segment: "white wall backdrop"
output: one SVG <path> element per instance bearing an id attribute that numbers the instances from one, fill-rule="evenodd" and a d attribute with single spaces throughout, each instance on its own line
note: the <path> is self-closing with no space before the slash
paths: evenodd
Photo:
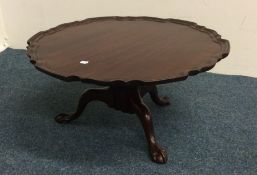
<path id="1" fill-rule="evenodd" d="M 231 53 L 228 58 L 219 63 L 212 71 L 227 74 L 239 74 L 257 77 L 257 0 L 168 0 L 93 0 L 46 0 L 42 1 L 34 0 L 0 0 L 0 5 L 2 8 L 2 12 L 6 33 L 8 37 L 8 44 L 14 48 L 25 48 L 27 39 L 31 36 L 39 31 L 44 30 L 62 23 L 91 17 L 102 16 L 153 16 L 165 18 L 177 18 L 194 21 L 200 24 L 216 30 L 225 38 L 230 40 L 231 44 Z"/>
<path id="2" fill-rule="evenodd" d="M 5 31 L 4 23 L 2 14 L 1 5 L 0 8 L 0 52 L 4 50 L 7 46 L 7 37 Z"/>

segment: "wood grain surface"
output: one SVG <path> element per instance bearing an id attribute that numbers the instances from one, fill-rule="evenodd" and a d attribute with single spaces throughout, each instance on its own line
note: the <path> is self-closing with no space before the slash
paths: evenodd
<path id="1" fill-rule="evenodd" d="M 40 32 L 28 40 L 27 54 L 32 62 L 39 70 L 66 81 L 73 81 L 77 80 L 94 83 L 102 85 L 135 84 L 157 84 L 186 79 L 188 75 L 193 75 L 211 69 L 220 60 L 228 55 L 230 47 L 228 41 L 223 39 L 213 30 L 200 26 L 195 23 L 191 22 L 173 19 L 164 19 L 148 17 L 100 17 L 98 18 L 90 18 L 82 21 L 78 21 L 61 25 L 43 32 Z"/>

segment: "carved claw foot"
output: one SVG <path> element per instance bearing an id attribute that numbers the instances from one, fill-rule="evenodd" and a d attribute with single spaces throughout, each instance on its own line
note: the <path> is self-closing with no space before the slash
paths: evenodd
<path id="1" fill-rule="evenodd" d="M 158 144 L 155 137 L 153 125 L 152 120 L 152 116 L 149 109 L 146 105 L 142 100 L 141 95 L 140 97 L 139 91 L 132 96 L 132 103 L 133 107 L 139 118 L 143 127 L 148 144 L 150 152 L 150 155 L 153 161 L 160 164 L 163 164 L 167 162 L 167 154 L 165 150 L 158 146 Z M 157 99 L 155 98 L 154 98 L 155 100 Z M 157 101 L 158 103 L 160 102 L 158 101 Z"/>
<path id="2" fill-rule="evenodd" d="M 167 153 L 164 149 L 160 148 L 159 148 L 157 145 L 154 149 L 150 150 L 150 154 L 153 162 L 161 164 L 165 164 L 167 161 Z"/>
<path id="3" fill-rule="evenodd" d="M 153 86 L 151 90 L 152 91 L 149 91 L 150 96 L 151 98 L 157 105 L 164 106 L 170 105 L 169 98 L 166 96 L 160 97 L 158 94 L 157 87 L 155 86 Z"/>
<path id="4" fill-rule="evenodd" d="M 81 95 L 77 108 L 75 112 L 71 114 L 67 114 L 63 113 L 60 114 L 55 117 L 55 121 L 62 124 L 71 122 L 71 121 L 76 119 L 80 116 L 87 105 L 89 103 L 92 101 L 96 100 L 105 102 L 108 104 L 110 100 L 110 94 L 108 90 L 109 89 L 104 88 L 102 89 L 91 89 L 87 90 Z"/>
<path id="5" fill-rule="evenodd" d="M 68 123 L 77 118 L 79 116 L 77 116 L 73 114 L 69 114 L 61 113 L 62 114 L 58 114 L 55 118 L 55 120 L 57 123 L 64 124 Z"/>
<path id="6" fill-rule="evenodd" d="M 155 103 L 160 106 L 165 106 L 170 105 L 169 98 L 168 96 L 159 97 L 158 95 L 158 97 L 153 99 L 153 96 L 152 98 Z"/>

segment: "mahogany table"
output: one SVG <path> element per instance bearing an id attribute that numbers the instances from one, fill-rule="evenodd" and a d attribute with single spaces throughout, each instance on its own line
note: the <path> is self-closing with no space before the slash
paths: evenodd
<path id="1" fill-rule="evenodd" d="M 70 114 L 62 113 L 55 117 L 56 122 L 61 123 L 67 123 L 79 117 L 88 103 L 94 100 L 102 101 L 110 107 L 127 113 L 136 114 L 141 121 L 149 147 L 150 154 L 153 161 L 159 163 L 166 163 L 167 159 L 167 154 L 165 150 L 158 145 L 155 137 L 151 112 L 147 106 L 143 101 L 142 97 L 149 93 L 151 98 L 157 105 L 164 106 L 169 104 L 168 98 L 158 96 L 156 84 L 167 83 L 184 80 L 190 75 L 195 75 L 200 72 L 206 71 L 214 67 L 217 62 L 226 57 L 229 53 L 229 42 L 223 39 L 215 31 L 196 24 L 196 23 L 174 19 L 164 19 L 149 17 L 98 17 L 60 25 L 54 28 L 38 33 L 28 40 L 27 54 L 30 58 L 31 63 L 39 70 L 50 75 L 65 81 L 79 81 L 106 86 L 108 88 L 94 89 L 87 90 L 82 94 L 75 112 Z"/>

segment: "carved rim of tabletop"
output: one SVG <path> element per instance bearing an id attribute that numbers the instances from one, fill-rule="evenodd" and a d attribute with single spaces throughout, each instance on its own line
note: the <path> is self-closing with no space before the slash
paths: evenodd
<path id="1" fill-rule="evenodd" d="M 108 86 L 119 85 L 153 85 L 166 83 L 185 80 L 188 76 L 192 76 L 197 74 L 203 72 L 207 71 L 213 68 L 216 64 L 218 62 L 228 56 L 230 51 L 230 44 L 228 40 L 222 38 L 216 31 L 197 24 L 197 23 L 189 21 L 177 19 L 169 18 L 162 18 L 142 16 L 134 16 L 136 17 L 128 16 L 123 17 L 119 16 L 107 16 L 109 17 L 104 17 L 88 18 L 84 20 L 80 21 L 76 21 L 68 23 L 65 23 L 49 29 L 45 31 L 41 31 L 30 38 L 27 42 L 28 46 L 27 47 L 27 55 L 30 59 L 30 61 L 38 70 L 54 77 L 62 80 L 67 82 L 74 81 L 80 81 L 88 83 L 92 83 L 100 85 Z M 221 48 L 221 52 L 217 54 L 212 58 L 210 62 L 206 62 L 203 66 L 195 68 L 194 70 L 186 70 L 173 76 L 177 78 L 165 78 L 167 79 L 148 81 L 146 82 L 142 80 L 133 80 L 129 81 L 117 80 L 103 81 L 87 78 L 81 78 L 78 76 L 73 76 L 75 75 L 65 77 L 57 73 L 52 70 L 48 70 L 39 66 L 41 65 L 37 63 L 37 56 L 36 51 L 38 46 L 37 44 L 40 39 L 47 35 L 51 35 L 68 27 L 76 26 L 85 24 L 89 24 L 93 22 L 104 21 L 109 21 L 107 20 L 128 21 L 138 21 L 142 20 L 147 21 L 151 21 L 165 23 L 173 23 L 187 26 L 202 32 L 208 34 L 212 40 L 214 42 L 219 44 Z"/>

